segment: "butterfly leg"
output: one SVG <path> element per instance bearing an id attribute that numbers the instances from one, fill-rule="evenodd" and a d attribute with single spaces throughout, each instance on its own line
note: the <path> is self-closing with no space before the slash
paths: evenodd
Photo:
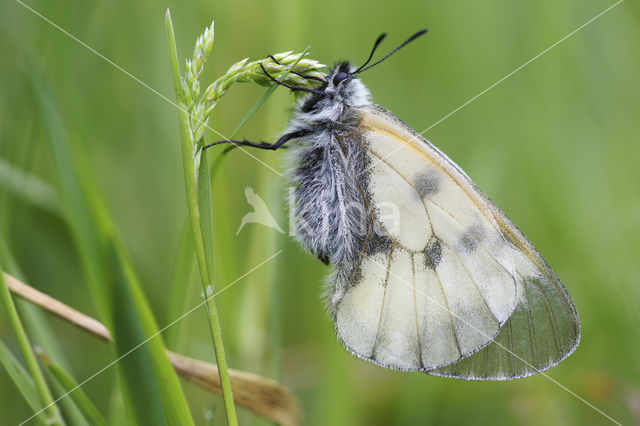
<path id="1" fill-rule="evenodd" d="M 253 142 L 245 140 L 226 140 L 214 142 L 204 146 L 203 149 L 204 150 L 217 145 L 228 143 L 232 144 L 235 146 L 246 146 L 261 149 L 272 150 L 276 150 L 281 147 L 287 142 L 292 139 L 299 138 L 305 136 L 311 132 L 308 130 L 298 130 L 296 131 L 288 132 L 281 136 L 275 143 L 261 142 Z"/>

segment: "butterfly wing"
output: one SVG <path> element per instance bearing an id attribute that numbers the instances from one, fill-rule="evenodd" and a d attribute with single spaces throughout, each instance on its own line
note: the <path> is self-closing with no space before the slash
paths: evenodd
<path id="1" fill-rule="evenodd" d="M 426 371 L 434 374 L 466 378 L 507 378 L 529 374 L 549 367 L 571 352 L 577 341 L 578 323 L 573 304 L 562 284 L 527 240 L 506 217 L 451 160 L 387 111 L 377 107 L 361 107 L 359 111 L 361 118 L 358 137 L 353 139 L 369 154 L 369 164 L 362 190 L 373 224 L 364 244 L 360 258 L 342 296 L 334 305 L 334 318 L 339 338 L 358 356 L 389 368 Z M 504 357 L 496 354 L 495 347 L 504 341 L 505 348 L 518 355 L 539 354 L 532 364 L 513 362 L 514 355 Z M 549 332 L 536 340 L 535 327 L 539 333 Z"/>
<path id="2" fill-rule="evenodd" d="M 494 204 L 493 213 L 503 227 L 503 231 L 513 248 L 513 256 L 516 267 L 519 299 L 516 308 L 494 341 L 483 349 L 458 363 L 427 372 L 433 375 L 469 379 L 480 379 L 501 380 L 525 377 L 553 367 L 573 352 L 578 344 L 580 336 L 580 324 L 574 304 L 564 285 L 541 256 L 521 232 Z"/>

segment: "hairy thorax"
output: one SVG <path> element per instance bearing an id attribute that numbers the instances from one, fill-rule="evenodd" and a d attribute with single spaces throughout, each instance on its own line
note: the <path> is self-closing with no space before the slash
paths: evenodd
<path id="1" fill-rule="evenodd" d="M 308 250 L 325 263 L 340 265 L 344 273 L 354 262 L 370 225 L 363 197 L 367 176 L 367 157 L 363 147 L 359 129 L 359 116 L 356 110 L 344 105 L 332 105 L 318 110 L 316 115 L 313 111 L 296 113 L 292 120 L 318 129 L 307 136 L 292 144 L 289 155 L 292 171 L 289 177 L 292 185 L 290 205 L 292 209 L 292 217 L 295 221 L 295 234 L 298 241 Z M 340 111 L 338 116 L 326 118 L 327 111 Z M 317 125 L 318 120 L 323 121 L 322 125 Z"/>

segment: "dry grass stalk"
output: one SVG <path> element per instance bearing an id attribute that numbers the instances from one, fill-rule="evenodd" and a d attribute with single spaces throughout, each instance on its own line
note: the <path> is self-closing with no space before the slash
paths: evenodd
<path id="1" fill-rule="evenodd" d="M 229 369 L 235 403 L 267 419 L 286 426 L 294 426 L 301 424 L 301 413 L 298 401 L 284 386 L 268 378 L 247 372 Z M 11 275 L 4 273 L 4 278 L 10 291 L 21 298 L 42 308 L 52 313 L 96 337 L 107 342 L 111 342 L 111 336 L 107 328 L 100 322 L 70 307 L 56 299 L 29 286 Z M 217 366 L 209 363 L 193 359 L 167 350 L 167 355 L 177 373 L 182 377 L 218 395 L 222 394 Z"/>

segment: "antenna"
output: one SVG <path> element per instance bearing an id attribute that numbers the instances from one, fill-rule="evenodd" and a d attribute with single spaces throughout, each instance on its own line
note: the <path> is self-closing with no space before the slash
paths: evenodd
<path id="1" fill-rule="evenodd" d="M 375 50 L 380 42 L 381 42 L 385 35 L 383 34 L 377 39 L 373 49 L 369 58 L 366 63 L 353 73 L 354 74 L 362 72 L 378 64 L 386 59 L 410 42 L 414 40 L 418 37 L 424 34 L 429 30 L 423 29 L 414 34 L 401 44 L 385 56 L 379 60 L 372 64 L 366 67 L 364 67 L 371 59 Z"/>
<path id="2" fill-rule="evenodd" d="M 386 33 L 382 33 L 376 40 L 368 58 L 353 74 L 356 74 L 370 62 L 378 46 L 383 40 L 386 36 Z"/>

